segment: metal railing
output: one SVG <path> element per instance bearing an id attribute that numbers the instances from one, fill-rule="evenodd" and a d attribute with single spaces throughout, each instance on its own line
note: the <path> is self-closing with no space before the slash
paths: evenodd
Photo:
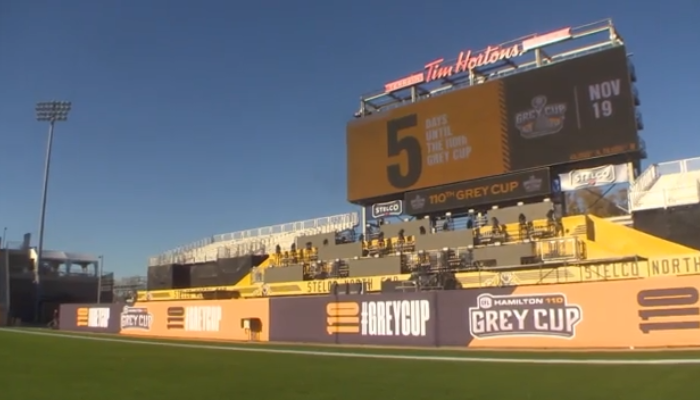
<path id="1" fill-rule="evenodd" d="M 692 158 L 652 164 L 630 185 L 630 192 L 640 192 L 647 191 L 658 179 L 662 175 L 700 171 L 700 157 Z"/>
<path id="2" fill-rule="evenodd" d="M 622 38 L 618 35 L 610 19 L 606 19 L 587 24 L 570 28 L 570 37 L 563 41 L 544 46 L 537 50 L 531 50 L 525 51 L 503 63 L 497 63 L 477 74 L 463 72 L 453 75 L 448 83 L 440 79 L 422 83 L 418 87 L 418 92 L 415 86 L 410 88 L 413 93 L 410 97 L 397 96 L 398 91 L 408 91 L 409 87 L 389 92 L 384 89 L 372 91 L 361 96 L 361 101 L 359 115 L 366 116 L 366 111 L 375 112 L 384 111 L 460 88 L 474 85 L 486 81 L 569 59 L 623 44 Z M 524 40 L 535 38 L 537 34 L 525 36 L 500 44 L 500 48 L 508 48 L 514 45 L 521 46 Z M 425 70 L 419 70 L 403 76 L 406 77 L 418 74 L 425 74 Z M 538 57 L 540 49 L 546 51 L 546 57 Z M 488 75 L 488 79 L 479 79 L 481 75 Z M 566 51 L 561 45 L 568 42 Z M 571 46 L 571 42 L 577 42 Z"/>
<path id="3" fill-rule="evenodd" d="M 630 185 L 629 192 L 640 192 L 645 191 L 651 187 L 658 179 L 660 176 L 657 164 L 652 164 Z"/>
<path id="4" fill-rule="evenodd" d="M 356 225 L 359 221 L 358 213 L 350 213 L 295 222 L 253 229 L 232 233 L 217 235 L 213 236 L 214 242 L 238 240 L 285 233 L 294 233 L 303 232 L 312 229 L 323 229 L 324 227 L 341 226 L 347 226 L 346 230 Z"/>
<path id="5" fill-rule="evenodd" d="M 582 241 L 575 237 L 563 237 L 561 238 L 548 239 L 539 241 L 536 242 L 537 254 L 544 263 L 550 263 L 566 261 L 575 261 L 585 259 L 585 249 Z"/>
<path id="6" fill-rule="evenodd" d="M 225 253 L 250 254 L 248 253 L 265 250 L 265 244 L 263 239 L 282 234 L 292 234 L 301 235 L 310 231 L 329 232 L 335 230 L 351 229 L 359 223 L 359 216 L 357 212 L 349 213 L 265 227 L 230 233 L 217 235 L 197 241 L 149 258 L 149 266 L 154 266 L 187 261 L 197 257 L 191 252 L 216 243 L 222 243 L 220 250 Z M 232 242 L 224 245 L 223 242 Z M 243 243 L 234 243 L 238 241 Z"/>
<path id="7" fill-rule="evenodd" d="M 679 174 L 700 171 L 700 157 L 692 158 L 652 164 L 633 182 L 630 184 L 629 193 L 629 204 L 631 209 L 634 209 L 646 194 L 655 192 L 649 190 L 659 179 L 662 175 Z"/>
<path id="8" fill-rule="evenodd" d="M 700 171 L 700 156 L 695 158 L 691 158 L 660 163 L 656 164 L 658 165 L 660 175 L 663 175 L 679 173 L 685 173 L 697 171 Z"/>
<path id="9" fill-rule="evenodd" d="M 638 211 L 647 209 L 662 208 L 666 208 L 683 205 L 700 203 L 700 181 L 695 181 L 690 184 L 679 186 L 639 192 L 629 192 L 630 203 L 630 211 Z"/>

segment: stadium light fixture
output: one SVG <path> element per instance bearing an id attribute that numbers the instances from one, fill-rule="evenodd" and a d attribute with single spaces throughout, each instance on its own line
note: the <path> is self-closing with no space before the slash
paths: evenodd
<path id="1" fill-rule="evenodd" d="M 58 122 L 66 121 L 72 106 L 71 102 L 59 101 L 50 101 L 46 102 L 39 102 L 36 106 L 36 117 L 39 122 L 49 122 L 49 127 L 45 160 L 44 174 L 40 216 L 40 223 L 38 235 L 37 256 L 37 260 L 34 272 L 34 282 L 37 288 L 36 298 L 37 304 L 35 318 L 38 322 L 39 317 L 40 295 L 40 269 L 43 262 L 43 249 L 45 218 L 50 167 L 55 123 Z"/>

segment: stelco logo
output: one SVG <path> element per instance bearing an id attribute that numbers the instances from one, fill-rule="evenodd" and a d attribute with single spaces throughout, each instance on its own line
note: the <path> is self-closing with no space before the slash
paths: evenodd
<path id="1" fill-rule="evenodd" d="M 557 337 L 571 340 L 575 335 L 575 329 L 582 319 L 582 310 L 580 306 L 568 303 L 565 294 L 502 295 L 482 294 L 477 299 L 477 306 L 469 308 L 470 333 L 473 337 L 479 339 L 485 339 L 499 337 L 530 336 Z"/>
<path id="2" fill-rule="evenodd" d="M 429 300 L 403 300 L 401 301 L 375 301 L 353 302 L 337 302 L 329 303 L 326 308 L 327 314 L 327 334 L 359 334 L 363 336 L 410 336 L 421 337 L 427 335 L 427 325 L 431 317 Z"/>
<path id="3" fill-rule="evenodd" d="M 403 212 L 403 200 L 396 200 L 394 201 L 374 204 L 371 208 L 371 214 L 373 218 L 377 218 L 389 216 L 400 216 Z"/>
<path id="4" fill-rule="evenodd" d="M 612 165 L 602 166 L 602 167 L 587 169 L 577 170 L 570 172 L 570 186 L 577 188 L 588 186 L 594 186 L 612 184 L 616 182 L 616 168 Z"/>
<path id="5" fill-rule="evenodd" d="M 143 330 L 147 331 L 150 330 L 153 322 L 153 315 L 149 312 L 147 308 L 139 307 L 133 307 L 125 306 L 122 311 L 120 321 L 121 330 Z"/>

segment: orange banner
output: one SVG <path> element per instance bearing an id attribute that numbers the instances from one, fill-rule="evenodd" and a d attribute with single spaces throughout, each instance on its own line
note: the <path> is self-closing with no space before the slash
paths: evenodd
<path id="1" fill-rule="evenodd" d="M 506 291 L 481 292 L 469 310 L 470 348 L 636 348 L 700 346 L 700 276 L 692 276 L 578 284 L 517 287 L 513 292 Z"/>
<path id="2" fill-rule="evenodd" d="M 137 303 L 130 307 L 125 307 L 121 314 L 121 334 L 128 335 L 170 338 L 215 340 L 250 341 L 269 341 L 269 299 L 248 299 L 246 300 L 186 301 L 164 302 L 145 302 Z"/>

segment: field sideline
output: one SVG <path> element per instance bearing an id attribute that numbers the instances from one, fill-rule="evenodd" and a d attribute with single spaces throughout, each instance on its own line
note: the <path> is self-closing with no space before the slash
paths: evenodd
<path id="1" fill-rule="evenodd" d="M 492 350 L 471 351 L 459 350 L 455 351 L 436 349 L 364 347 L 323 345 L 325 346 L 260 343 L 230 343 L 159 339 L 132 338 L 119 335 L 72 333 L 33 329 L 2 329 L 10 333 L 91 341 L 194 349 L 312 356 L 381 359 L 392 360 L 434 361 L 480 363 L 564 364 L 579 365 L 700 365 L 700 351 L 694 350 L 683 351 L 675 349 L 672 353 L 661 351 L 627 351 L 613 352 L 609 351 L 599 354 L 595 352 L 555 352 L 550 350 L 539 352 L 533 350 L 516 352 L 501 351 L 499 356 Z M 439 355 L 453 352 L 460 355 Z M 567 355 L 576 355 L 576 358 L 566 358 Z"/>
<path id="2" fill-rule="evenodd" d="M 443 350 L 360 349 L 212 343 L 139 339 L 93 334 L 76 334 L 38 330 L 0 329 L 0 367 L 3 383 L 2 398 L 33 400 L 70 400 L 86 398 L 113 400 L 132 398 L 187 400 L 198 398 L 265 398 L 279 400 L 353 400 L 358 398 L 418 400 L 451 399 L 492 399 L 583 400 L 599 399 L 654 400 L 665 398 L 693 400 L 697 397 L 700 356 L 698 352 L 542 353 L 451 352 Z"/>

